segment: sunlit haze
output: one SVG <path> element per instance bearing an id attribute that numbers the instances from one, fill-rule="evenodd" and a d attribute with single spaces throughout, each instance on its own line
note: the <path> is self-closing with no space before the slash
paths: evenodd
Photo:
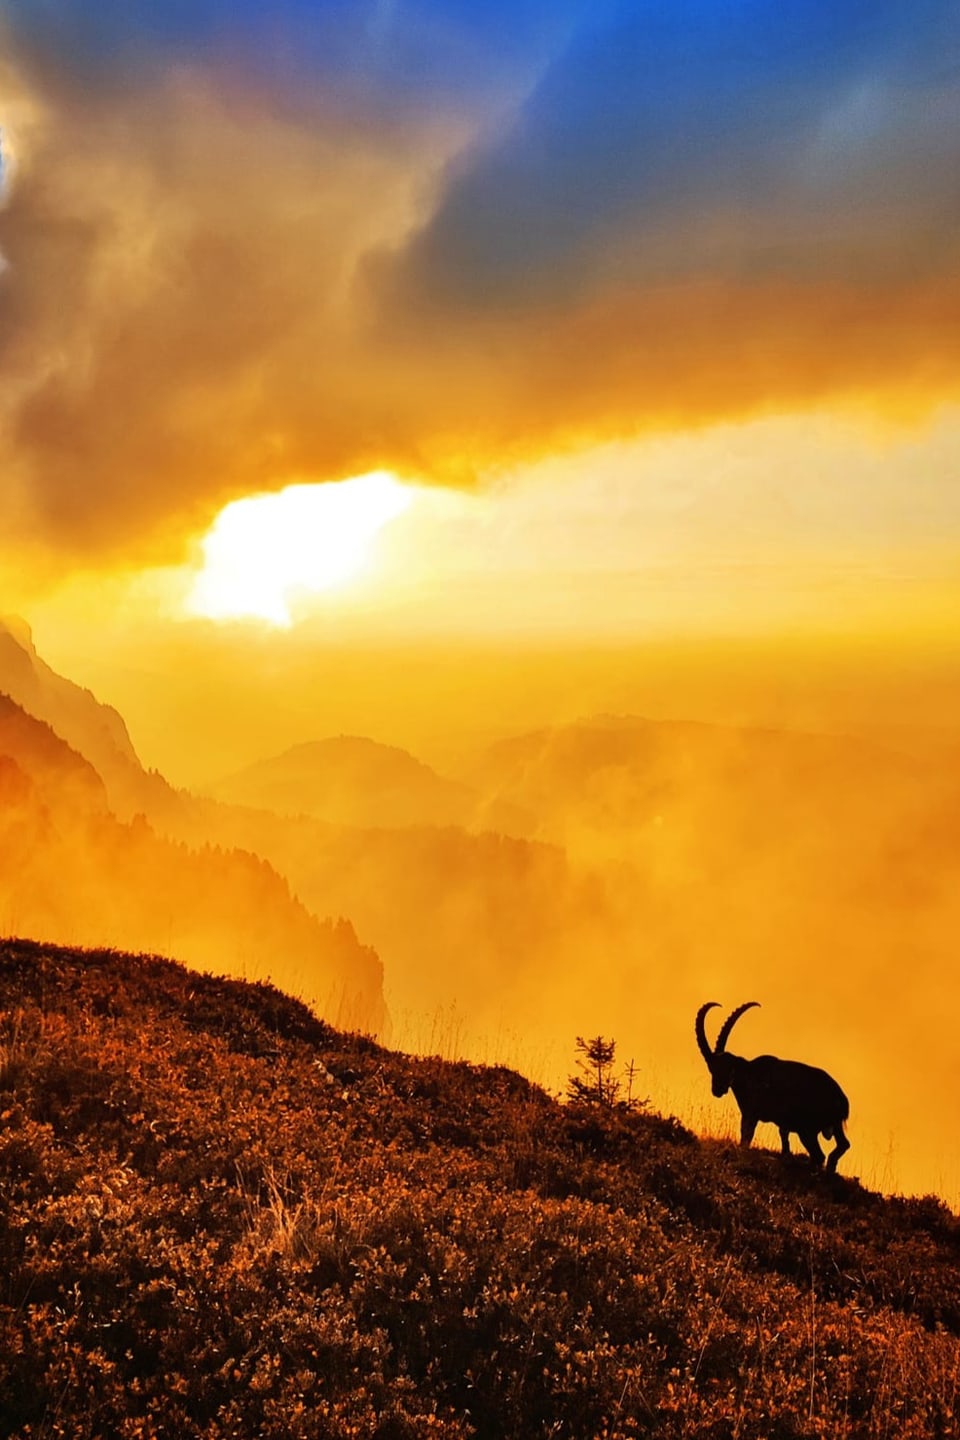
<path id="1" fill-rule="evenodd" d="M 253 616 L 283 626 L 291 624 L 291 608 L 300 592 L 310 594 L 335 587 L 357 575 L 367 560 L 371 541 L 378 531 L 410 504 L 409 495 L 391 474 L 379 472 L 333 484 L 288 486 L 278 492 L 233 501 L 224 508 L 201 543 L 204 562 L 186 602 L 191 612 L 217 620 Z"/>

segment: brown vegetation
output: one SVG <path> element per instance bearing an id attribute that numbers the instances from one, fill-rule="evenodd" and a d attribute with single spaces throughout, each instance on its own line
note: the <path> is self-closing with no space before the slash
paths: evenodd
<path id="1" fill-rule="evenodd" d="M 347 1437 L 657 1437 L 770 1440 L 804 1437 L 953 1436 L 960 1364 L 960 1224 L 938 1201 L 884 1201 L 855 1182 L 695 1138 L 672 1120 L 592 1106 L 562 1106 L 512 1072 L 406 1057 L 336 1032 L 274 989 L 192 974 L 171 962 L 7 942 L 0 953 L 0 1327 L 1 1434 L 7 1437 Z"/>

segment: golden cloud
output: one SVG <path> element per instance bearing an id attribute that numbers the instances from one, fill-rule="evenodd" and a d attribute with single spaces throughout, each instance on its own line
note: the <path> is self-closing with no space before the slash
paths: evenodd
<path id="1" fill-rule="evenodd" d="M 566 294 L 560 286 L 485 308 L 431 288 L 431 273 L 407 260 L 442 201 L 449 160 L 463 148 L 467 130 L 435 119 L 390 122 L 320 98 L 307 113 L 192 70 L 173 71 L 134 94 L 129 87 L 97 91 L 21 68 L 14 88 L 16 167 L 0 222 L 0 246 L 8 264 L 0 280 L 0 461 L 5 478 L 0 513 L 6 533 L 86 556 L 169 557 L 230 498 L 307 479 L 332 479 L 380 467 L 457 485 L 506 463 L 618 435 L 841 400 L 909 412 L 958 393 L 954 342 L 960 320 L 960 284 L 947 259 L 884 271 L 822 266 L 800 276 L 733 266 L 650 276 L 612 264 Z"/>

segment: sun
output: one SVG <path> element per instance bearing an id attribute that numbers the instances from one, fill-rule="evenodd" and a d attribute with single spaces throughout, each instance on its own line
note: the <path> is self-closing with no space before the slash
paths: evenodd
<path id="1" fill-rule="evenodd" d="M 187 608 L 194 614 L 220 620 L 254 617 L 284 628 L 292 623 L 290 603 L 297 595 L 331 590 L 355 578 L 366 565 L 373 538 L 386 524 L 409 507 L 412 491 L 387 471 L 378 471 L 334 483 L 291 485 L 275 493 L 256 495 L 228 503 L 201 542 L 203 562 L 187 600 Z"/>

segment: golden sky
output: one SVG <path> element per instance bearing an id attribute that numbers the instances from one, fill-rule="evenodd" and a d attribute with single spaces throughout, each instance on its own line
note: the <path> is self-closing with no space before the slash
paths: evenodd
<path id="1" fill-rule="evenodd" d="M 280 655 L 318 645 L 611 645 L 783 637 L 950 646 L 957 598 L 960 445 L 956 17 L 948 4 L 792 5 L 775 16 L 764 6 L 537 3 L 477 8 L 451 0 L 313 6 L 205 1 L 187 9 L 138 3 L 79 17 L 71 6 L 0 3 L 0 572 L 6 610 L 26 613 L 48 655 L 134 711 L 198 655 L 240 656 L 270 626 Z"/>

